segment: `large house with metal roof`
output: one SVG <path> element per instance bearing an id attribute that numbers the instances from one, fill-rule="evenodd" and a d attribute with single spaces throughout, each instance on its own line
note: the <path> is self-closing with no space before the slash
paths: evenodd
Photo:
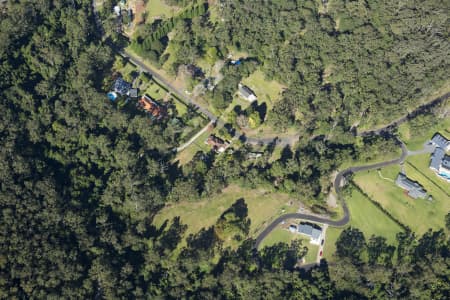
<path id="1" fill-rule="evenodd" d="M 431 157 L 430 164 L 430 169 L 434 171 L 438 176 L 450 182 L 450 156 L 446 154 L 446 151 L 450 151 L 450 140 L 449 140 L 440 134 L 436 133 L 431 140 L 431 143 L 435 145 L 436 147 Z"/>
<path id="2" fill-rule="evenodd" d="M 299 224 L 298 229 L 298 233 L 306 236 L 310 237 L 310 243 L 317 245 L 320 245 L 322 237 L 322 229 L 317 225 L 309 223 L 303 222 Z"/>
<path id="3" fill-rule="evenodd" d="M 395 182 L 397 186 L 401 187 L 403 189 L 408 192 L 408 196 L 412 197 L 414 199 L 424 199 L 427 197 L 427 193 L 422 186 L 418 183 L 406 177 L 406 175 L 402 173 L 399 173 Z"/>
<path id="4" fill-rule="evenodd" d="M 437 133 L 432 137 L 431 142 L 437 147 L 441 148 L 445 151 L 450 151 L 450 140 L 449 140 L 445 137 L 439 133 Z"/>

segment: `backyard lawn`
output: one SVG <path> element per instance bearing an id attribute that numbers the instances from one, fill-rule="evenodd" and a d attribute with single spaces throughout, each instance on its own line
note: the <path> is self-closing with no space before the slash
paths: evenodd
<path id="1" fill-rule="evenodd" d="M 376 170 L 356 174 L 354 181 L 373 199 L 378 202 L 398 220 L 408 226 L 418 234 L 422 234 L 430 228 L 436 229 L 444 227 L 444 217 L 450 210 L 450 197 L 432 182 L 439 182 L 438 178 L 428 177 L 420 173 L 407 162 L 404 167 L 408 177 L 419 182 L 434 197 L 432 202 L 422 199 L 415 200 L 410 197 L 400 188 L 395 185 L 394 181 L 397 175 L 400 170 L 400 166 L 393 166 L 381 169 L 382 179 Z M 442 182 L 440 186 L 448 183 Z"/>
<path id="2" fill-rule="evenodd" d="M 258 98 L 258 103 L 260 104 L 264 102 L 266 103 L 269 111 L 273 106 L 280 98 L 283 87 L 281 84 L 274 80 L 269 81 L 264 78 L 264 73 L 260 70 L 258 70 L 253 73 L 247 78 L 243 79 L 242 82 L 253 90 Z"/>
<path id="3" fill-rule="evenodd" d="M 152 98 L 159 101 L 164 99 L 166 97 L 167 93 L 168 92 L 157 84 L 153 82 L 152 81 L 148 88 L 145 92 L 147 94 Z"/>
<path id="4" fill-rule="evenodd" d="M 172 6 L 167 5 L 165 1 L 163 0 L 148 0 L 147 4 L 146 5 L 146 10 L 148 14 L 147 21 L 151 22 L 156 18 L 164 18 L 162 19 L 168 18 L 174 16 L 179 9 L 178 7 Z"/>
<path id="5" fill-rule="evenodd" d="M 210 152 L 210 147 L 204 143 L 205 141 L 211 133 L 211 132 L 212 131 L 208 130 L 201 135 L 191 144 L 183 150 L 179 152 L 176 156 L 175 161 L 178 161 L 180 165 L 183 165 L 191 161 L 194 156 L 198 151 L 202 151 L 206 153 Z"/>
<path id="6" fill-rule="evenodd" d="M 188 225 L 187 231 L 184 236 L 186 237 L 191 233 L 196 233 L 202 228 L 214 225 L 217 220 L 223 212 L 229 208 L 237 199 L 244 198 L 248 208 L 248 216 L 251 220 L 250 231 L 252 237 L 273 219 L 284 211 L 291 212 L 296 210 L 294 206 L 289 205 L 290 197 L 286 194 L 276 193 L 261 189 L 245 189 L 235 185 L 232 185 L 224 189 L 222 193 L 211 198 L 207 198 L 201 199 L 195 202 L 182 202 L 169 205 L 164 208 L 160 213 L 156 215 L 154 222 L 154 226 L 160 226 L 166 219 L 170 220 L 177 216 L 180 216 L 181 222 Z"/>
<path id="7" fill-rule="evenodd" d="M 280 242 L 289 243 L 293 240 L 298 239 L 302 240 L 302 245 L 307 247 L 308 251 L 305 257 L 305 263 L 312 263 L 316 261 L 319 246 L 311 244 L 308 237 L 307 238 L 295 233 L 292 233 L 288 230 L 284 228 L 276 227 L 267 238 L 263 240 L 259 248 L 260 249 L 266 246 L 270 246 Z"/>

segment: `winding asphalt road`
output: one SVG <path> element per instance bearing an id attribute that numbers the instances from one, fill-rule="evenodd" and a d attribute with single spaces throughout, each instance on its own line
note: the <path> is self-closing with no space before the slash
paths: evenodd
<path id="1" fill-rule="evenodd" d="M 333 183 L 335 191 L 342 203 L 344 215 L 340 220 L 332 220 L 328 218 L 320 217 L 314 215 L 299 213 L 289 213 L 281 216 L 276 219 L 261 232 L 255 240 L 254 248 L 258 248 L 260 244 L 269 233 L 276 228 L 277 225 L 286 220 L 291 219 L 300 219 L 314 222 L 327 224 L 334 227 L 341 227 L 346 225 L 350 220 L 350 214 L 346 203 L 341 194 L 341 189 L 345 182 L 345 177 L 356 172 L 365 171 L 403 163 L 408 155 L 408 150 L 404 144 L 400 140 L 396 139 L 397 142 L 401 148 L 402 152 L 401 156 L 399 158 L 383 162 L 372 164 L 348 168 L 338 173 Z"/>

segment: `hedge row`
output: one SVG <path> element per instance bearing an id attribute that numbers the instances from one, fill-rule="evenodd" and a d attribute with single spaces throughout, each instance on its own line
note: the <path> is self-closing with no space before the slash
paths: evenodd
<path id="1" fill-rule="evenodd" d="M 376 206 L 382 211 L 393 221 L 406 231 L 410 231 L 410 228 L 406 225 L 401 222 L 396 218 L 388 211 L 378 202 L 373 199 L 366 193 L 352 180 L 350 182 L 353 187 L 355 188 L 362 194 L 372 203 Z"/>

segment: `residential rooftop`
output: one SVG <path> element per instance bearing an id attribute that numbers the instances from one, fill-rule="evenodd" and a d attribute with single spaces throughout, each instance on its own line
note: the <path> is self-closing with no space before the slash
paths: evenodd
<path id="1" fill-rule="evenodd" d="M 321 229 L 317 228 L 318 226 L 317 227 L 312 225 L 313 224 L 305 223 L 300 223 L 298 227 L 298 232 L 300 233 L 308 236 L 312 238 L 310 239 L 316 240 L 320 239 L 322 233 Z"/>
<path id="2" fill-rule="evenodd" d="M 415 199 L 421 198 L 425 198 L 427 197 L 427 193 L 420 184 L 406 177 L 406 175 L 399 173 L 396 180 L 396 184 L 403 189 L 407 191 L 409 196 Z"/>
<path id="3" fill-rule="evenodd" d="M 242 84 L 239 84 L 238 89 L 240 95 L 247 100 L 252 102 L 256 100 L 257 100 L 256 96 L 252 90 L 248 87 Z"/>
<path id="4" fill-rule="evenodd" d="M 450 140 L 449 140 L 445 137 L 439 133 L 437 133 L 432 137 L 431 142 L 433 143 L 438 147 L 439 147 L 445 150 L 445 151 L 449 151 L 450 149 Z"/>

